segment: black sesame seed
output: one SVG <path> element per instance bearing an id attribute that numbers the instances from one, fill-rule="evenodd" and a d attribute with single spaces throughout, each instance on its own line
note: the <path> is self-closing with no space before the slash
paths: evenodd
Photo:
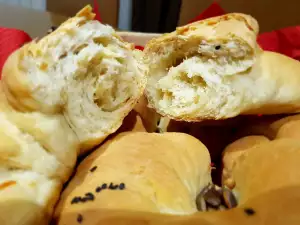
<path id="1" fill-rule="evenodd" d="M 89 192 L 90 193 L 86 193 L 85 196 L 87 197 L 84 197 L 88 200 L 89 200 L 93 201 L 95 198 L 93 194 Z"/>
<path id="2" fill-rule="evenodd" d="M 97 187 L 95 191 L 98 193 L 103 189 L 99 186 L 100 187 Z"/>
<path id="3" fill-rule="evenodd" d="M 82 198 L 79 200 L 83 203 L 89 200 L 86 198 Z"/>
<path id="4" fill-rule="evenodd" d="M 222 46 L 218 45 L 216 47 L 215 45 L 215 50 L 218 50 L 222 48 L 220 47 Z"/>
<path id="5" fill-rule="evenodd" d="M 125 189 L 125 184 L 124 183 L 120 183 L 119 188 L 121 190 Z"/>
<path id="6" fill-rule="evenodd" d="M 77 222 L 80 223 L 82 223 L 83 219 L 83 216 L 80 214 L 78 214 L 77 218 Z"/>
<path id="7" fill-rule="evenodd" d="M 111 182 L 108 188 L 111 190 L 116 190 L 119 186 L 120 185 L 115 185 L 112 183 Z"/>
<path id="8" fill-rule="evenodd" d="M 90 171 L 90 172 L 94 172 L 97 168 L 97 166 L 95 166 L 91 168 Z"/>
<path id="9" fill-rule="evenodd" d="M 104 189 L 106 189 L 107 188 L 107 184 L 105 183 L 103 183 L 101 188 Z"/>
<path id="10" fill-rule="evenodd" d="M 247 215 L 251 216 L 255 214 L 255 211 L 251 208 L 245 208 L 244 211 Z"/>
<path id="11" fill-rule="evenodd" d="M 75 204 L 80 202 L 81 198 L 79 197 L 74 197 L 71 202 L 71 204 Z"/>

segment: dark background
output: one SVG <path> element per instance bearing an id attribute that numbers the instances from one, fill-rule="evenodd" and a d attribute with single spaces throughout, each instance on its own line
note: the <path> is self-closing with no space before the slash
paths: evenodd
<path id="1" fill-rule="evenodd" d="M 181 6 L 182 2 L 181 0 L 133 0 L 132 23 L 132 30 L 135 31 L 145 32 L 162 33 L 169 32 L 173 31 L 176 27 L 178 23 L 180 11 Z"/>

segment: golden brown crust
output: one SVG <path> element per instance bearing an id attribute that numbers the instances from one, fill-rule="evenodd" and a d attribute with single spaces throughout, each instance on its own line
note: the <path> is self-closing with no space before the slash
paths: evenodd
<path id="1" fill-rule="evenodd" d="M 269 142 L 260 144 L 249 149 L 240 157 L 234 165 L 232 173 L 232 176 L 236 184 L 234 190 L 237 193 L 240 203 L 244 203 L 247 200 L 257 195 L 280 188 L 296 185 L 300 185 L 300 181 L 296 178 L 300 175 L 299 165 L 300 151 L 300 143 L 298 140 L 290 139 L 279 139 Z"/>
<path id="2" fill-rule="evenodd" d="M 91 6 L 89 5 L 87 5 L 76 14 L 76 17 L 85 17 L 89 20 L 93 20 L 95 17 L 95 13 L 93 13 L 93 10 Z"/>
<path id="3" fill-rule="evenodd" d="M 189 135 L 180 133 L 169 133 L 161 134 L 138 132 L 129 132 L 120 134 L 108 141 L 84 160 L 77 169 L 77 172 L 64 192 L 60 202 L 56 211 L 56 217 L 65 217 L 69 212 L 90 209 L 119 209 L 140 211 L 157 212 L 172 214 L 189 214 L 197 211 L 194 199 L 199 192 L 211 181 L 210 172 L 210 159 L 208 151 L 201 142 Z M 94 196 L 94 200 L 84 203 L 70 204 L 76 196 L 82 196 L 90 191 Z M 108 187 L 112 181 L 114 185 L 122 183 L 126 186 L 124 189 L 111 191 Z M 105 182 L 108 188 L 97 192 L 97 187 L 101 187 Z"/>
<path id="4" fill-rule="evenodd" d="M 2 73 L 2 77 L 3 89 L 5 93 L 10 104 L 15 108 L 21 111 L 35 111 L 43 107 L 34 100 L 32 94 L 30 90 L 30 86 L 27 79 L 26 80 L 26 75 L 24 71 L 23 72 L 19 63 L 20 59 L 27 50 L 30 43 L 24 46 L 20 49 L 11 54 L 9 58 L 4 65 Z"/>
<path id="5" fill-rule="evenodd" d="M 224 149 L 223 154 L 222 160 L 224 169 L 223 168 L 223 173 L 231 173 L 233 167 L 236 162 L 240 156 L 253 147 L 263 143 L 269 142 L 270 140 L 264 136 L 256 136 L 252 135 L 254 136 L 247 136 L 240 139 L 230 144 Z"/>
<path id="6" fill-rule="evenodd" d="M 296 114 L 298 115 L 294 115 L 288 116 L 273 122 L 273 123 L 270 124 L 270 127 L 273 131 L 274 129 L 274 132 L 278 133 L 282 126 L 290 122 L 297 121 L 299 121 L 300 119 L 300 114 Z"/>
<path id="7" fill-rule="evenodd" d="M 162 54 L 168 50 L 167 46 L 175 46 L 175 50 L 184 51 L 184 44 L 190 42 L 196 42 L 193 44 L 199 43 L 200 44 L 202 40 L 207 40 L 207 41 L 215 39 L 220 41 L 233 37 L 248 45 L 253 51 L 257 48 L 256 37 L 259 29 L 257 21 L 249 15 L 242 14 L 236 13 L 231 14 L 227 14 L 223 16 L 215 17 L 203 20 L 189 24 L 185 26 L 179 27 L 174 32 L 160 36 L 156 38 L 150 40 L 145 47 L 144 52 L 145 50 L 146 58 L 148 53 L 151 58 L 151 54 L 155 53 L 159 55 Z"/>
<path id="8" fill-rule="evenodd" d="M 226 147 L 223 156 L 223 162 L 224 166 L 223 175 L 223 184 L 227 185 L 227 182 L 233 184 L 230 188 L 232 188 L 238 197 L 239 203 L 243 203 L 252 198 L 258 195 L 269 192 L 273 190 L 300 184 L 298 179 L 299 173 L 300 146 L 299 137 L 300 126 L 299 115 L 295 115 L 280 119 L 271 123 L 265 123 L 265 128 L 273 131 L 273 136 L 274 140 L 270 140 L 263 136 L 246 136 L 232 143 Z"/>
<path id="9" fill-rule="evenodd" d="M 283 188 L 271 191 L 262 195 L 257 196 L 238 207 L 231 210 L 215 212 L 196 213 L 196 214 L 188 216 L 170 216 L 166 215 L 149 213 L 103 209 L 99 210 L 86 210 L 74 211 L 67 214 L 62 218 L 55 218 L 52 224 L 63 225 L 72 225 L 78 223 L 78 219 L 82 219 L 82 224 L 91 225 L 100 225 L 104 224 L 117 225 L 195 225 L 241 225 L 254 225 L 252 224 L 261 225 L 269 224 L 276 225 L 297 225 L 300 223 L 299 210 L 299 205 L 300 197 L 299 186 L 291 186 L 289 187 Z"/>

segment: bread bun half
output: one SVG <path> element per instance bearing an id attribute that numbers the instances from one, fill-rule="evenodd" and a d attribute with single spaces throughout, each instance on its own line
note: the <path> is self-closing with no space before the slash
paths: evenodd
<path id="1" fill-rule="evenodd" d="M 148 81 L 146 92 L 150 105 L 163 115 L 179 120 L 196 121 L 200 119 L 211 119 L 229 117 L 229 99 L 232 91 L 227 84 L 236 74 L 246 72 L 252 67 L 256 60 L 256 55 L 260 50 L 256 42 L 256 38 L 258 30 L 258 24 L 256 20 L 248 15 L 240 14 L 228 14 L 223 16 L 208 19 L 177 28 L 174 32 L 152 39 L 145 47 L 145 55 L 150 68 Z"/>
<path id="2" fill-rule="evenodd" d="M 174 32 L 153 39 L 145 46 L 145 56 L 148 61 L 150 69 L 146 92 L 150 106 L 154 108 L 161 114 L 176 120 L 193 121 L 198 121 L 210 119 L 224 119 L 234 117 L 241 114 L 276 114 L 297 112 L 300 106 L 299 89 L 300 79 L 298 75 L 300 68 L 300 62 L 279 54 L 270 52 L 263 52 L 258 46 L 256 40 L 258 29 L 257 21 L 248 15 L 240 14 L 228 14 L 223 16 L 208 19 L 177 28 Z"/>
<path id="3" fill-rule="evenodd" d="M 141 59 L 141 51 L 136 55 L 133 45 L 123 41 L 112 27 L 93 20 L 94 16 L 91 7 L 87 6 L 74 17 L 65 22 L 53 32 L 40 40 L 35 40 L 16 51 L 9 57 L 4 66 L 2 76 L 4 89 L 10 103 L 17 109 L 25 112 L 32 111 L 39 111 L 46 114 L 63 113 L 69 124 L 80 140 L 82 152 L 100 143 L 106 137 L 117 130 L 120 126 L 124 118 L 132 109 L 143 92 L 146 82 L 146 69 Z"/>

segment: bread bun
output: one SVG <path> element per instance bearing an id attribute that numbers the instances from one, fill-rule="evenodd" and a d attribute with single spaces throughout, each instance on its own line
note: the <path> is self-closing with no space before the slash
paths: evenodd
<path id="1" fill-rule="evenodd" d="M 300 91 L 298 87 L 300 83 L 299 73 L 300 69 L 300 63 L 295 60 L 273 52 L 264 52 L 257 46 L 256 39 L 258 31 L 257 21 L 248 15 L 240 14 L 228 14 L 223 16 L 208 19 L 177 28 L 174 32 L 152 39 L 146 46 L 144 52 L 150 68 L 146 92 L 149 103 L 159 113 L 175 120 L 196 121 L 211 119 L 224 119 L 234 117 L 241 114 L 276 114 L 297 112 L 300 107 Z M 281 65 L 276 67 L 273 65 Z"/>
<path id="2" fill-rule="evenodd" d="M 262 143 L 265 143 L 270 141 L 267 137 L 260 135 L 262 136 L 256 135 L 257 136 L 253 135 L 254 136 L 247 136 L 237 140 L 226 147 L 223 152 L 222 163 L 223 163 L 222 180 L 223 185 L 224 185 L 230 188 L 233 188 L 235 184 L 232 178 L 232 171 L 235 164 L 241 156 L 245 154 L 245 152 L 252 148 L 253 147 Z"/>
<path id="3" fill-rule="evenodd" d="M 234 190 L 234 192 L 238 198 L 239 203 L 243 203 L 255 196 L 264 193 L 277 189 L 293 186 L 300 185 L 299 179 L 296 178 L 300 175 L 299 169 L 300 147 L 300 143 L 298 139 L 300 128 L 300 123 L 299 116 L 295 115 L 281 119 L 272 123 L 270 126 L 276 132 L 276 136 L 274 140 L 270 140 L 263 136 L 246 136 L 234 142 L 226 147 L 223 154 L 223 163 L 224 167 L 223 174 L 223 183 Z"/>
<path id="4" fill-rule="evenodd" d="M 132 44 L 124 42 L 117 34 L 113 28 L 93 20 L 94 16 L 91 7 L 86 7 L 74 17 L 65 22 L 53 32 L 42 39 L 33 41 L 15 52 L 9 57 L 4 66 L 2 78 L 5 91 L 10 103 L 19 110 L 26 112 L 37 111 L 49 114 L 63 113 L 69 124 L 80 140 L 82 152 L 100 143 L 110 134 L 116 131 L 121 125 L 124 118 L 132 109 L 142 94 L 146 83 L 146 69 L 140 59 L 141 53 L 136 54 Z"/>
<path id="5" fill-rule="evenodd" d="M 298 140 L 290 139 L 280 139 L 257 145 L 249 149 L 242 155 L 238 158 L 232 169 L 232 178 L 235 184 L 234 192 L 237 197 L 240 204 L 244 203 L 248 200 L 260 194 L 266 193 L 274 190 L 287 187 L 300 185 L 300 182 L 298 178 L 300 174 L 299 166 L 300 148 L 300 143 Z"/>
<path id="6" fill-rule="evenodd" d="M 58 224 L 66 224 L 66 217 L 69 213 L 93 210 L 110 209 L 130 210 L 171 214 L 191 214 L 197 211 L 196 201 L 195 200 L 198 193 L 211 182 L 210 169 L 210 157 L 208 152 L 204 145 L 199 141 L 191 136 L 181 133 L 166 133 L 162 134 L 138 132 L 121 133 L 118 136 L 107 142 L 89 156 L 80 164 L 74 177 L 63 193 L 55 214 Z M 86 193 L 93 195 L 93 200 L 85 202 L 81 200 L 87 196 Z M 112 186 L 116 185 L 115 190 L 110 190 Z M 73 200 L 80 196 L 81 201 Z M 102 187 L 106 184 L 106 188 Z"/>

